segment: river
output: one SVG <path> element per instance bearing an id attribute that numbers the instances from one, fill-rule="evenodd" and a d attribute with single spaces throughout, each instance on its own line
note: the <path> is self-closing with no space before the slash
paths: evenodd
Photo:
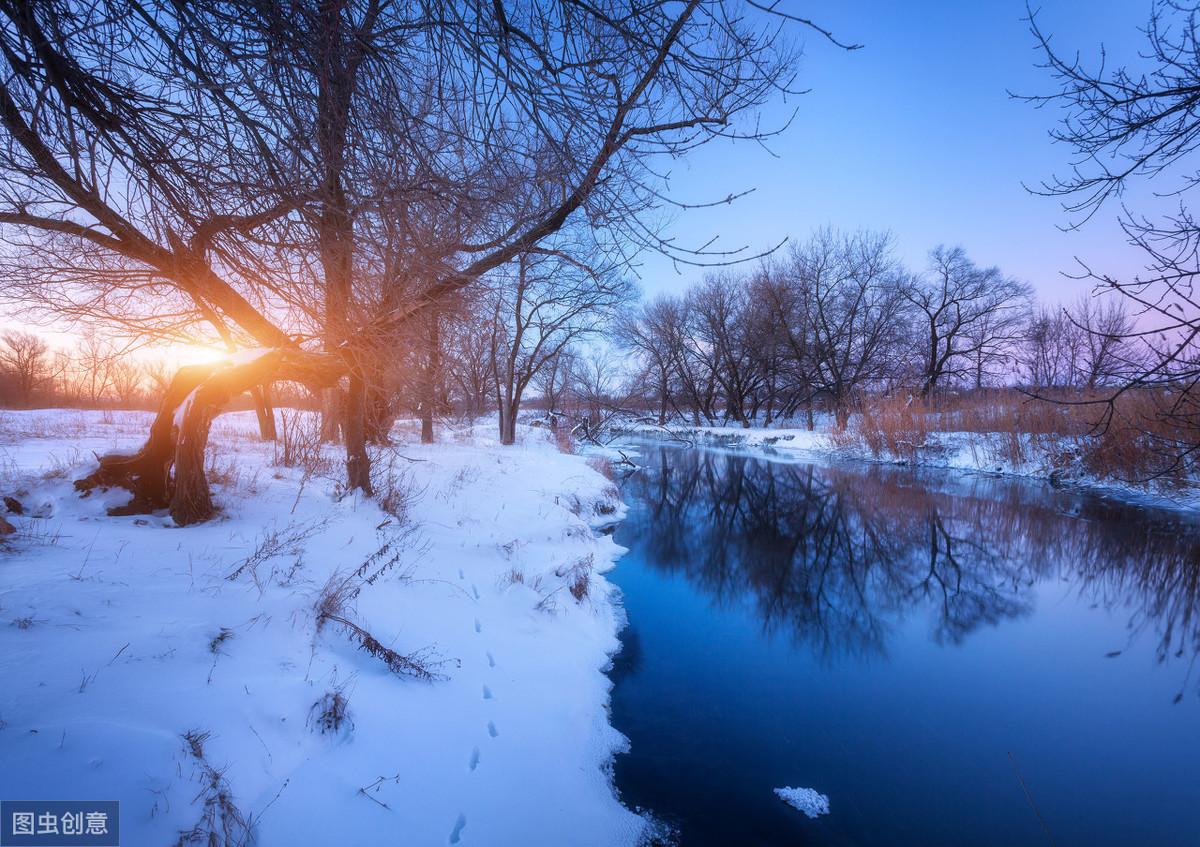
<path id="1" fill-rule="evenodd" d="M 620 483 L 629 514 L 616 530 L 616 541 L 629 549 L 610 576 L 620 588 L 629 621 L 613 671 L 612 721 L 630 740 L 630 751 L 616 758 L 615 778 L 623 800 L 669 824 L 683 847 L 770 845 L 969 847 L 1056 845 L 1173 847 L 1200 844 L 1200 542 L 1200 523 L 1192 516 L 1021 480 L 858 464 L 808 464 L 743 453 L 638 443 L 640 469 Z M 811 819 L 777 799 L 773 788 L 810 787 L 830 797 L 830 814 Z"/>

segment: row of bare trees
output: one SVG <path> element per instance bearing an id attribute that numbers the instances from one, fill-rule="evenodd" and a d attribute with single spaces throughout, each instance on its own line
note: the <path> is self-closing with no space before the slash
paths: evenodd
<path id="1" fill-rule="evenodd" d="M 42 336 L 27 331 L 13 330 L 0 334 L 0 406 L 25 407 L 36 405 L 98 406 L 113 405 L 128 408 L 141 407 L 163 392 L 170 380 L 171 374 L 164 362 L 150 359 L 142 361 L 133 358 L 126 347 L 93 330 L 82 333 L 69 348 L 52 347 Z"/>
<path id="2" fill-rule="evenodd" d="M 927 398 L 945 390 L 1018 383 L 1037 388 L 1114 386 L 1138 366 L 1137 346 L 1128 340 L 1132 322 L 1119 301 L 1083 298 L 1068 308 L 1035 310 L 1030 288 L 992 267 L 979 267 L 959 248 L 935 248 L 923 273 L 912 273 L 895 260 L 888 237 L 869 233 L 841 234 L 824 230 L 748 274 L 712 274 L 679 297 L 663 296 L 644 304 L 619 324 L 620 342 L 637 355 L 642 398 L 663 423 L 670 415 L 688 416 L 695 422 L 772 420 L 803 414 L 812 422 L 814 409 L 829 409 L 844 426 L 853 405 L 866 394 L 902 390 Z"/>

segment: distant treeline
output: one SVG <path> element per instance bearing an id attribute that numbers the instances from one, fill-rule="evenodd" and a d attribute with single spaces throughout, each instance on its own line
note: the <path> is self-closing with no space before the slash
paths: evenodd
<path id="1" fill-rule="evenodd" d="M 1139 350 L 1130 337 L 1132 322 L 1119 298 L 1082 297 L 1067 308 L 1037 305 L 1028 285 L 1004 275 L 997 267 L 977 267 L 960 248 L 934 248 L 927 268 L 915 273 L 896 261 L 887 236 L 865 233 L 845 235 L 824 231 L 752 271 L 710 275 L 680 296 L 663 296 L 641 305 L 618 325 L 616 338 L 637 356 L 639 396 L 663 420 L 673 413 L 701 420 L 765 421 L 828 408 L 844 423 L 852 407 L 866 395 L 904 391 L 927 398 L 944 391 L 1003 385 L 1088 389 L 1115 384 L 1138 367 Z"/>

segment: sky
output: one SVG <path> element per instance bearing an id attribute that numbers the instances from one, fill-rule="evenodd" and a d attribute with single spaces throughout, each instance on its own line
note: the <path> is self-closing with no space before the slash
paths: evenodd
<path id="1" fill-rule="evenodd" d="M 671 169 L 670 196 L 689 203 L 710 201 L 754 189 L 732 204 L 680 212 L 667 231 L 681 246 L 700 247 L 716 237 L 711 249 L 745 248 L 753 255 L 788 239 L 802 240 L 820 226 L 891 232 L 899 256 L 913 270 L 924 268 L 928 251 L 939 244 L 964 247 L 972 259 L 1030 283 L 1046 304 L 1068 304 L 1091 290 L 1090 283 L 1063 276 L 1079 270 L 1075 256 L 1111 275 L 1128 279 L 1142 267 L 1138 252 L 1124 244 L 1115 206 L 1105 208 L 1079 231 L 1062 231 L 1071 220 L 1057 199 L 1031 194 L 1026 188 L 1067 169 L 1072 152 L 1047 136 L 1060 117 L 1055 108 L 1038 109 L 1009 95 L 1051 93 L 1052 78 L 1040 67 L 1023 0 L 780 0 L 783 10 L 809 18 L 862 49 L 847 52 L 796 26 L 805 47 L 797 85 L 809 93 L 772 102 L 762 112 L 765 126 L 780 125 L 796 112 L 790 128 L 767 144 L 719 141 L 695 151 Z M 1062 53 L 1096 57 L 1103 43 L 1111 61 L 1136 61 L 1150 0 L 1041 0 L 1037 17 Z M 680 293 L 707 271 L 675 264 L 659 254 L 645 253 L 636 271 L 645 294 Z"/>
<path id="2" fill-rule="evenodd" d="M 1055 108 L 1038 109 L 1008 93 L 1043 94 L 1054 90 L 1051 76 L 1039 67 L 1024 0 L 925 0 L 904 3 L 879 0 L 783 0 L 783 8 L 813 20 L 843 40 L 863 44 L 862 50 L 842 52 L 814 34 L 805 35 L 799 85 L 810 93 L 771 105 L 762 114 L 779 121 L 799 109 L 793 125 L 766 150 L 751 142 L 715 143 L 699 150 L 672 171 L 672 197 L 689 202 L 712 200 L 753 187 L 754 193 L 729 205 L 679 213 L 670 230 L 682 245 L 698 246 L 719 235 L 714 248 L 763 250 L 785 238 L 802 239 L 819 226 L 891 231 L 900 258 L 913 269 L 924 268 L 928 251 L 938 244 L 962 246 L 979 265 L 993 265 L 1033 285 L 1041 300 L 1066 304 L 1091 289 L 1088 283 L 1063 277 L 1063 272 L 1077 272 L 1076 255 L 1108 273 L 1131 277 L 1141 266 L 1136 252 L 1124 244 L 1116 220 L 1118 207 L 1106 207 L 1079 231 L 1061 231 L 1071 220 L 1058 199 L 1031 194 L 1026 188 L 1067 169 L 1071 151 L 1046 135 L 1061 116 Z M 1103 42 L 1111 60 L 1135 61 L 1151 6 L 1146 0 L 1041 0 L 1037 18 L 1060 51 L 1095 58 Z M 660 255 L 647 255 L 638 271 L 645 293 L 679 293 L 705 273 L 702 269 L 675 266 Z"/>

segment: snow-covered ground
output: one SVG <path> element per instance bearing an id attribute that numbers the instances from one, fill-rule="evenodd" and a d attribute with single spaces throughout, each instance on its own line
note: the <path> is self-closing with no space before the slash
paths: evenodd
<path id="1" fill-rule="evenodd" d="M 90 469 L 91 452 L 136 447 L 145 435 L 149 415 L 51 410 L 0 413 L 0 495 L 17 496 L 27 514 L 5 516 L 19 530 L 0 544 L 0 798 L 121 800 L 123 844 L 208 843 L 208 832 L 228 832 L 233 845 L 252 829 L 257 845 L 609 845 L 637 843 L 646 823 L 617 802 L 607 766 L 625 741 L 608 723 L 606 665 L 616 648 L 620 613 L 604 574 L 622 550 L 593 527 L 620 516 L 618 493 L 583 457 L 560 453 L 536 430 L 526 430 L 521 445 L 501 449 L 489 428 L 442 433 L 442 443 L 423 447 L 401 432 L 396 448 L 375 461 L 396 491 L 383 502 L 338 496 L 335 467 L 313 474 L 273 462 L 273 446 L 257 441 L 252 413 L 225 415 L 213 425 L 211 475 L 222 514 L 208 523 L 179 529 L 164 515 L 109 517 L 104 509 L 127 498 L 120 490 L 79 498 L 71 481 Z"/>
<path id="2" fill-rule="evenodd" d="M 1151 481 L 1102 479 L 1088 473 L 1081 462 L 1072 458 L 1077 449 L 1071 439 L 992 432 L 931 432 L 913 456 L 877 455 L 851 439 L 840 441 L 832 435 L 832 419 L 825 418 L 814 428 L 774 425 L 770 427 L 711 426 L 670 423 L 665 427 L 633 421 L 617 422 L 614 430 L 630 435 L 665 439 L 698 446 L 757 450 L 795 460 L 849 460 L 914 465 L 967 472 L 1007 475 L 1052 481 L 1059 485 L 1083 487 L 1164 508 L 1200 510 L 1200 485 L 1182 489 Z"/>

